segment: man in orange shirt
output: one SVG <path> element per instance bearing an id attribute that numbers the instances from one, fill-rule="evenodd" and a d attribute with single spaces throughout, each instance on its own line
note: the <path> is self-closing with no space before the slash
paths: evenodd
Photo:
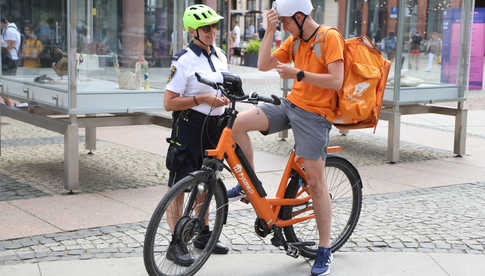
<path id="1" fill-rule="evenodd" d="M 271 134 L 291 127 L 294 133 L 296 154 L 302 158 L 308 184 L 311 190 L 313 199 L 313 206 L 316 216 L 316 221 L 319 232 L 319 245 L 315 262 L 312 268 L 312 275 L 327 275 L 330 271 L 329 267 L 332 259 L 330 248 L 331 202 L 324 176 L 324 171 L 327 147 L 329 142 L 329 132 L 332 126 L 337 99 L 337 92 L 342 86 L 344 75 L 344 65 L 343 61 L 344 41 L 342 36 L 336 31 L 317 24 L 310 15 L 313 8 L 310 0 L 295 1 L 291 0 L 278 0 L 274 2 L 274 8 L 266 14 L 268 26 L 260 47 L 258 63 L 258 69 L 265 71 L 276 68 L 282 79 L 295 79 L 291 93 L 282 102 L 279 106 L 264 104 L 252 109 L 240 113 L 237 118 L 233 130 L 233 137 L 240 146 L 254 169 L 253 150 L 247 132 L 255 130 L 260 131 L 264 134 Z M 284 29 L 290 32 L 292 36 L 285 41 L 275 52 L 271 53 L 272 42 L 278 19 L 283 23 Z M 296 40 L 299 44 L 294 55 L 293 50 Z M 227 192 L 229 196 L 236 188 L 236 187 Z M 287 63 L 294 61 L 294 66 Z M 324 41 L 318 39 L 325 36 Z M 325 43 L 324 47 L 320 44 Z"/>

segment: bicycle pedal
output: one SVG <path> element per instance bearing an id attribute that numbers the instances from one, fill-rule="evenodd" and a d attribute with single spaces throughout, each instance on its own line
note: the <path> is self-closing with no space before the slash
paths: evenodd
<path id="1" fill-rule="evenodd" d="M 286 254 L 289 256 L 290 256 L 294 258 L 298 258 L 300 254 L 299 251 L 299 249 L 297 247 L 290 244 L 288 244 L 288 246 L 286 250 Z"/>
<path id="2" fill-rule="evenodd" d="M 247 197 L 244 197 L 240 199 L 240 201 L 246 204 L 249 204 L 250 201 L 249 200 Z"/>
<path id="3" fill-rule="evenodd" d="M 295 242 L 293 243 L 288 243 L 291 244 L 291 245 L 296 247 L 309 246 L 314 246 L 317 244 L 314 242 Z"/>

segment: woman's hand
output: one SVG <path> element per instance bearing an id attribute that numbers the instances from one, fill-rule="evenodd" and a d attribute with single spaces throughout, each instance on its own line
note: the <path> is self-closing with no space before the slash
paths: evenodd
<path id="1" fill-rule="evenodd" d="M 224 96 L 217 96 L 216 94 L 212 93 L 203 93 L 205 94 L 201 94 L 197 95 L 197 99 L 199 103 L 205 103 L 209 105 L 209 106 L 216 107 L 224 106 L 230 103 L 229 99 L 228 99 Z"/>

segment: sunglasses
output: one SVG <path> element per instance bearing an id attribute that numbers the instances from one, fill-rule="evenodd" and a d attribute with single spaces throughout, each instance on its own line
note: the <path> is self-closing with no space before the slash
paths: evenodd
<path id="1" fill-rule="evenodd" d="M 206 33 L 208 33 L 212 31 L 212 30 L 217 28 L 218 24 L 216 22 L 215 24 L 203 26 L 201 27 L 199 27 L 199 29 Z"/>

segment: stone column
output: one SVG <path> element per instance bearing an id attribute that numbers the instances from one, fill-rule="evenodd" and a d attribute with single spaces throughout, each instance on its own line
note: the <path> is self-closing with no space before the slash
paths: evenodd
<path id="1" fill-rule="evenodd" d="M 123 54 L 122 61 L 124 66 L 133 67 L 137 59 L 144 56 L 144 37 L 145 33 L 144 26 L 144 15 L 145 11 L 144 0 L 123 0 L 122 5 L 123 14 L 122 37 L 122 56 Z"/>

